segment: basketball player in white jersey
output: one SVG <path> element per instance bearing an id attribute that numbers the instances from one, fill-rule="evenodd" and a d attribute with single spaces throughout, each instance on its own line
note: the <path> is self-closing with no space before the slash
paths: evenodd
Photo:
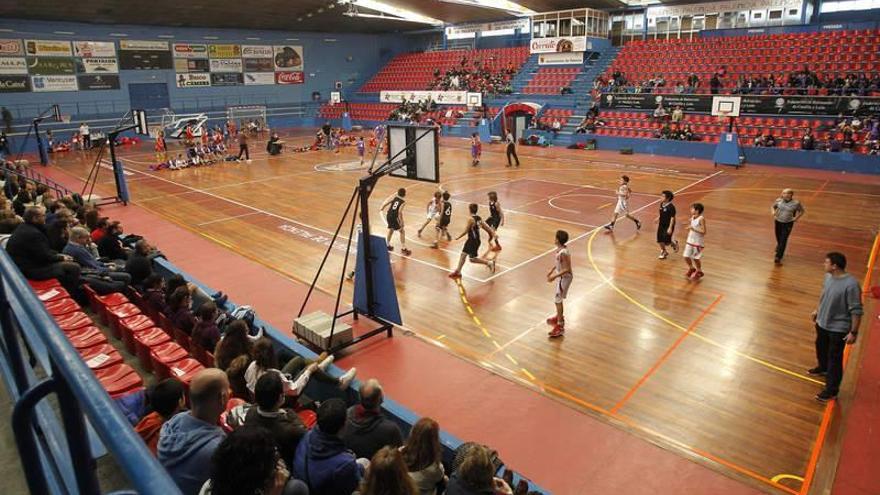
<path id="1" fill-rule="evenodd" d="M 701 203 L 694 203 L 691 207 L 691 216 L 687 230 L 688 234 L 684 251 L 683 256 L 688 266 L 686 277 L 692 280 L 697 280 L 703 277 L 704 273 L 701 269 L 701 259 L 704 248 L 704 237 L 706 233 L 706 223 L 703 215 L 704 207 Z"/>
<path id="2" fill-rule="evenodd" d="M 438 219 L 442 203 L 442 190 L 438 189 L 434 194 L 432 198 L 426 206 L 426 219 L 422 226 L 417 230 L 417 236 L 421 237 L 423 231 L 432 221 L 436 221 Z"/>
<path id="3" fill-rule="evenodd" d="M 617 197 L 617 203 L 611 221 L 603 227 L 609 232 L 613 231 L 614 226 L 617 220 L 621 216 L 625 216 L 635 223 L 637 230 L 641 229 L 641 225 L 640 221 L 629 213 L 629 207 L 628 203 L 632 192 L 629 186 L 630 178 L 626 175 L 622 175 L 620 178 L 619 186 L 616 193 Z"/>
<path id="4" fill-rule="evenodd" d="M 566 231 L 558 230 L 555 236 L 556 251 L 555 256 L 555 266 L 547 273 L 547 281 L 550 283 L 556 282 L 555 304 L 556 310 L 556 316 L 547 319 L 547 324 L 554 326 L 548 334 L 549 338 L 556 338 L 564 335 L 565 327 L 564 312 L 563 303 L 573 279 L 573 275 L 571 263 L 571 258 L 566 245 L 570 236 Z"/>

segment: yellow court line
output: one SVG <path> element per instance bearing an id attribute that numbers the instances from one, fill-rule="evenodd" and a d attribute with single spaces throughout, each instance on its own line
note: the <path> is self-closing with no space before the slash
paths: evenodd
<path id="1" fill-rule="evenodd" d="M 775 483 L 777 483 L 782 480 L 787 479 L 795 480 L 803 483 L 804 478 L 796 475 L 788 474 L 779 474 L 770 479 Z"/>
<path id="2" fill-rule="evenodd" d="M 597 229 L 590 237 L 587 246 L 587 250 L 588 258 L 593 268 L 600 277 L 607 282 L 610 287 L 632 304 L 649 314 L 675 328 L 683 332 L 688 332 L 687 328 L 668 318 L 638 301 L 620 288 L 607 277 L 599 268 L 593 257 L 592 249 L 593 241 L 599 232 Z M 691 332 L 691 336 L 701 340 L 709 344 L 734 353 L 738 356 L 779 372 L 817 384 L 824 385 L 824 382 L 814 379 L 810 377 L 781 367 L 759 358 L 750 355 L 698 333 Z"/>

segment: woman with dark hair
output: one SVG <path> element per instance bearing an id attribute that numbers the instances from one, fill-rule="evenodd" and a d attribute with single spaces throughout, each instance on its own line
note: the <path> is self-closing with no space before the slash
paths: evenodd
<path id="1" fill-rule="evenodd" d="M 273 437 L 266 428 L 251 426 L 242 426 L 231 433 L 221 442 L 212 456 L 211 464 L 211 477 L 201 488 L 199 495 L 308 495 L 308 489 L 305 484 L 298 480 L 292 479 L 283 461 L 278 455 Z"/>
<path id="2" fill-rule="evenodd" d="M 252 354 L 253 359 L 245 373 L 245 377 L 248 389 L 253 393 L 257 380 L 264 374 L 268 372 L 277 372 L 281 373 L 285 394 L 299 397 L 312 376 L 321 381 L 333 384 L 344 390 L 356 376 L 356 368 L 350 369 L 338 379 L 330 376 L 325 371 L 333 361 L 333 356 L 320 355 L 317 361 L 308 361 L 300 356 L 293 356 L 279 371 L 277 356 L 271 340 L 267 338 L 261 338 L 253 345 Z"/>
<path id="3" fill-rule="evenodd" d="M 415 495 L 419 493 L 413 481 L 408 474 L 406 466 L 403 460 L 403 456 L 398 449 L 386 446 L 377 452 L 372 458 L 361 486 L 360 495 L 384 495 L 388 494 L 401 495 Z"/>
<path id="4" fill-rule="evenodd" d="M 170 315 L 169 316 L 171 321 L 174 326 L 187 334 L 191 334 L 196 322 L 195 317 L 191 309 L 192 302 L 190 293 L 187 287 L 178 287 L 172 294 L 168 302 Z"/>
<path id="5" fill-rule="evenodd" d="M 444 467 L 441 461 L 442 452 L 439 437 L 439 424 L 431 418 L 423 417 L 413 427 L 405 444 L 401 449 L 406 467 L 418 490 L 419 495 L 434 495 L 438 493 L 438 485 L 445 480 Z"/>
<path id="6" fill-rule="evenodd" d="M 94 231 L 98 226 L 98 222 L 100 217 L 97 208 L 86 206 L 84 206 L 83 220 L 90 232 Z"/>
<path id="7" fill-rule="evenodd" d="M 252 343 L 248 335 L 248 328 L 247 323 L 242 320 L 237 320 L 232 322 L 225 327 L 225 333 L 214 349 L 215 366 L 220 369 L 227 370 L 233 360 L 242 355 L 246 356 L 250 359 L 252 348 Z"/>
<path id="8" fill-rule="evenodd" d="M 450 495 L 512 495 L 512 491 L 509 485 L 501 479 L 494 476 L 494 469 L 489 450 L 484 446 L 474 443 L 467 451 L 457 469 L 450 478 L 445 494 Z"/>
<path id="9" fill-rule="evenodd" d="M 155 273 L 144 279 L 142 286 L 144 290 L 144 298 L 146 303 L 154 312 L 163 314 L 167 316 L 169 312 L 164 293 L 165 289 L 164 279 L 159 274 Z"/>
<path id="10" fill-rule="evenodd" d="M 198 314 L 198 320 L 192 332 L 193 343 L 206 350 L 213 350 L 220 339 L 220 330 L 216 322 L 218 315 L 217 305 L 212 302 L 206 302 L 199 307 Z"/>

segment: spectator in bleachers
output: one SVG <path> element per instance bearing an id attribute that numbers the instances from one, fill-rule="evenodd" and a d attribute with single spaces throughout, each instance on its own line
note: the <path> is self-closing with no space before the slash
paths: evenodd
<path id="1" fill-rule="evenodd" d="M 226 435 L 218 425 L 220 415 L 224 412 L 228 398 L 229 383 L 225 373 L 219 369 L 209 368 L 197 373 L 190 384 L 189 398 L 191 407 L 190 411 L 176 414 L 161 427 L 157 451 L 158 459 L 181 490 L 184 495 L 196 495 L 211 473 L 211 459 L 218 446 Z"/>
<path id="2" fill-rule="evenodd" d="M 653 119 L 663 121 L 667 119 L 668 115 L 667 111 L 661 102 L 656 107 L 652 114 Z"/>
<path id="3" fill-rule="evenodd" d="M 360 402 L 348 409 L 345 426 L 340 435 L 346 446 L 354 452 L 357 457 L 370 459 L 380 449 L 385 446 L 399 447 L 403 442 L 402 434 L 396 423 L 384 417 L 381 408 L 384 398 L 383 390 L 378 380 L 370 379 L 361 385 L 359 392 Z"/>
<path id="4" fill-rule="evenodd" d="M 346 403 L 337 397 L 321 402 L 317 412 L 317 427 L 310 430 L 299 444 L 294 459 L 294 476 L 305 481 L 309 487 L 310 493 L 325 495 L 349 495 L 356 490 L 364 474 L 364 467 L 359 464 L 354 454 L 348 450 L 339 435 L 346 421 Z"/>
<path id="5" fill-rule="evenodd" d="M 224 293 L 218 292 L 212 296 L 209 295 L 198 286 L 185 280 L 181 274 L 173 274 L 166 282 L 166 290 L 165 294 L 166 304 L 170 304 L 170 299 L 172 295 L 181 286 L 186 287 L 190 294 L 191 298 L 191 309 L 198 309 L 204 302 L 213 301 L 219 308 L 223 308 L 228 298 Z"/>
<path id="6" fill-rule="evenodd" d="M 267 338 L 261 338 L 254 343 L 251 353 L 253 360 L 248 367 L 245 374 L 248 389 L 253 393 L 257 380 L 264 374 L 268 372 L 281 373 L 285 389 L 285 393 L 290 396 L 299 396 L 312 377 L 320 381 L 335 385 L 341 389 L 345 389 L 355 377 L 357 368 L 351 368 L 338 379 L 327 374 L 326 370 L 333 361 L 332 356 L 321 355 L 317 362 L 311 362 L 300 356 L 294 356 L 288 360 L 284 366 L 279 369 L 278 364 L 278 358 L 271 340 Z"/>
<path id="7" fill-rule="evenodd" d="M 414 424 L 405 445 L 401 448 L 403 458 L 410 476 L 415 483 L 420 495 L 435 495 L 440 493 L 440 487 L 447 479 L 442 461 L 442 448 L 439 437 L 439 424 L 434 420 L 424 416 Z"/>
<path id="8" fill-rule="evenodd" d="M 292 464 L 297 447 L 302 438 L 306 435 L 307 429 L 297 414 L 292 410 L 281 407 L 285 401 L 284 385 L 279 374 L 275 373 L 265 373 L 257 382 L 254 392 L 255 407 L 251 407 L 246 414 L 244 425 L 249 426 L 259 426 L 267 429 L 272 435 L 282 460 L 290 466 Z"/>
<path id="9" fill-rule="evenodd" d="M 153 455 L 157 455 L 157 446 L 162 425 L 177 413 L 185 409 L 186 404 L 183 384 L 175 378 L 166 378 L 147 391 L 148 406 L 152 411 L 143 417 L 135 427 L 135 430 L 145 443 Z"/>
<path id="10" fill-rule="evenodd" d="M 51 249 L 45 228 L 45 209 L 40 206 L 29 206 L 23 213 L 22 217 L 24 222 L 16 228 L 7 242 L 6 249 L 15 264 L 22 272 L 26 278 L 34 280 L 58 279 L 67 291 L 74 295 L 79 295 L 78 285 L 81 271 L 79 265 L 75 263 L 71 257 Z"/>
<path id="11" fill-rule="evenodd" d="M 206 302 L 201 305 L 198 311 L 198 319 L 192 331 L 192 342 L 197 345 L 206 350 L 211 351 L 215 348 L 220 339 L 221 333 L 216 321 L 218 316 L 218 309 L 215 303 L 211 302 Z"/>
<path id="12" fill-rule="evenodd" d="M 166 302 L 164 293 L 165 289 L 164 284 L 164 279 L 158 273 L 153 273 L 143 281 L 142 286 L 144 293 L 144 298 L 146 303 L 154 312 L 168 315 L 168 307 Z"/>
<path id="13" fill-rule="evenodd" d="M 401 452 L 397 448 L 384 447 L 372 457 L 359 491 L 359 495 L 418 495 L 419 493 L 413 481 L 408 474 Z"/>
<path id="14" fill-rule="evenodd" d="M 674 85 L 673 92 L 676 94 L 684 94 L 685 90 L 685 88 L 681 81 L 679 81 Z"/>
<path id="15" fill-rule="evenodd" d="M 686 89 L 687 93 L 695 93 L 699 87 L 700 83 L 700 79 L 695 73 L 691 73 L 687 79 L 687 85 Z"/>
<path id="16" fill-rule="evenodd" d="M 140 239 L 135 244 L 134 249 L 129 256 L 124 268 L 126 272 L 131 275 L 131 284 L 136 287 L 140 287 L 144 280 L 152 274 L 152 263 L 150 256 L 153 252 L 152 246 L 144 239 Z"/>
<path id="17" fill-rule="evenodd" d="M 120 237 L 123 233 L 123 227 L 120 221 L 113 221 L 108 224 L 105 234 L 96 243 L 101 257 L 119 262 L 123 265 L 128 257 L 128 253 L 126 249 L 123 245 Z"/>
<path id="18" fill-rule="evenodd" d="M 227 370 L 234 359 L 243 356 L 247 357 L 249 362 L 253 344 L 248 337 L 248 326 L 243 320 L 236 320 L 227 325 L 224 333 L 221 339 L 215 347 L 214 352 L 215 366 L 223 370 Z"/>
<path id="19" fill-rule="evenodd" d="M 804 134 L 801 139 L 801 150 L 815 150 L 815 139 L 812 133 L 812 129 L 808 127 L 804 130 Z"/>
<path id="20" fill-rule="evenodd" d="M 34 205 L 34 195 L 35 189 L 33 183 L 29 182 L 25 182 L 23 187 L 20 187 L 13 201 L 13 208 L 17 215 L 24 217 L 25 209 L 29 206 Z"/>
<path id="21" fill-rule="evenodd" d="M 673 131 L 671 127 L 669 122 L 665 122 L 660 128 L 657 132 L 656 137 L 662 139 L 674 139 Z"/>
<path id="22" fill-rule="evenodd" d="M 95 258 L 86 246 L 90 243 L 89 233 L 85 228 L 75 227 L 70 233 L 70 240 L 63 249 L 63 253 L 69 256 L 80 265 L 83 279 L 87 283 L 100 294 L 124 291 L 131 282 L 131 276 L 113 263 L 105 263 Z"/>
<path id="23" fill-rule="evenodd" d="M 684 117 L 684 113 L 681 106 L 676 106 L 671 114 L 671 121 L 676 124 L 681 123 Z"/>
<path id="24" fill-rule="evenodd" d="M 68 215 L 61 218 L 57 218 L 50 222 L 47 220 L 46 227 L 46 233 L 50 243 L 50 247 L 56 251 L 63 251 L 69 240 L 71 231 L 70 230 L 73 225 L 72 216 Z M 90 237 L 88 241 L 90 245 Z"/>
<path id="25" fill-rule="evenodd" d="M 445 495 L 480 495 L 484 494 L 507 495 L 512 495 L 512 488 L 503 480 L 494 476 L 495 469 L 488 449 L 482 445 L 472 444 L 467 450 L 457 468 L 450 478 Z"/>
<path id="26" fill-rule="evenodd" d="M 690 124 L 685 124 L 683 128 L 679 134 L 679 139 L 687 141 L 697 141 L 700 139 L 695 134 L 692 129 Z"/>
<path id="27" fill-rule="evenodd" d="M 279 459 L 275 444 L 270 432 L 264 428 L 252 426 L 244 426 L 233 431 L 218 445 L 210 463 L 210 477 L 201 487 L 200 495 L 308 495 L 309 491 L 304 482 L 291 477 L 289 472 L 283 461 Z"/>
<path id="28" fill-rule="evenodd" d="M 551 124 L 551 132 L 553 132 L 555 138 L 556 137 L 557 137 L 562 127 L 561 121 L 557 118 L 554 118 Z"/>
<path id="29" fill-rule="evenodd" d="M 170 312 L 169 318 L 174 326 L 188 335 L 191 334 L 196 322 L 191 308 L 192 302 L 192 297 L 187 287 L 177 287 L 168 300 L 169 313 Z"/>
<path id="30" fill-rule="evenodd" d="M 722 83 L 719 75 L 717 72 L 710 78 L 710 94 L 718 94 L 722 86 Z"/>

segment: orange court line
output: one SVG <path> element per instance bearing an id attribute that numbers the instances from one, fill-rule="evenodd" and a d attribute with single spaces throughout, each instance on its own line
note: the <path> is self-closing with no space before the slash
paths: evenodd
<path id="1" fill-rule="evenodd" d="M 678 347 L 696 328 L 702 321 L 717 305 L 723 297 L 723 294 L 719 294 L 713 302 L 703 310 L 699 316 L 693 321 L 686 331 L 681 333 L 678 339 L 672 343 L 664 353 L 644 375 L 639 379 L 635 385 L 631 387 L 624 397 L 610 409 L 612 414 L 616 414 L 625 404 L 648 379 L 651 376 L 661 367 Z"/>
<path id="2" fill-rule="evenodd" d="M 808 198 L 808 200 L 812 200 L 813 199 L 819 194 L 823 191 L 830 181 L 830 179 L 826 179 L 820 186 L 817 190 L 814 191 L 812 195 Z"/>

